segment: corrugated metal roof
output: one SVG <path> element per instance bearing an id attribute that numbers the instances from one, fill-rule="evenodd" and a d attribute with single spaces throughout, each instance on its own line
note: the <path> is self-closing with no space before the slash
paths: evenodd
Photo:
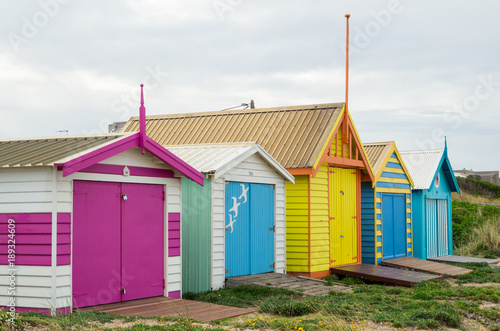
<path id="1" fill-rule="evenodd" d="M 0 140 L 0 168 L 22 167 L 43 166 L 52 166 L 59 161 L 86 153 L 122 138 L 128 136 L 128 134 L 122 134 L 119 133 L 115 134 L 53 137 L 13 139 Z"/>
<path id="2" fill-rule="evenodd" d="M 258 144 L 254 142 L 244 142 L 242 143 L 203 144 L 193 145 L 165 145 L 164 147 L 197 170 L 203 173 L 214 173 L 216 178 L 232 168 L 245 159 L 255 153 L 259 153 L 264 159 L 271 166 L 289 181 L 294 182 L 294 177 L 274 159 Z"/>
<path id="3" fill-rule="evenodd" d="M 374 172 L 374 175 L 377 176 L 384 165 L 384 160 L 394 144 L 394 142 L 381 142 L 379 143 L 363 143 L 364 147 L 370 163 Z"/>
<path id="4" fill-rule="evenodd" d="M 246 142 L 250 141 L 257 142 L 282 165 L 286 168 L 298 168 L 313 167 L 316 160 L 319 156 L 338 117 L 342 111 L 344 103 L 331 103 L 314 105 L 240 110 L 168 115 L 156 115 L 147 117 L 147 135 L 163 145 L 205 144 L 212 143 Z M 139 117 L 132 117 L 121 131 L 124 132 L 135 132 L 139 130 Z"/>
<path id="5" fill-rule="evenodd" d="M 444 150 L 418 150 L 416 151 L 401 151 L 400 154 L 414 182 L 414 189 L 429 189 L 436 173 L 444 152 Z"/>

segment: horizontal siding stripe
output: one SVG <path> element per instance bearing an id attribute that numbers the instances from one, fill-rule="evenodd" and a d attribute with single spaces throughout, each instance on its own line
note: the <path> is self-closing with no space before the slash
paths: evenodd
<path id="1" fill-rule="evenodd" d="M 382 172 L 381 177 L 392 178 L 394 178 L 407 179 L 407 178 L 406 174 L 402 173 L 384 172 L 386 171 Z"/>
<path id="2" fill-rule="evenodd" d="M 388 162 L 386 165 L 386 167 L 393 168 L 402 169 L 402 168 L 401 164 L 393 162 Z"/>
<path id="3" fill-rule="evenodd" d="M 384 183 L 382 182 L 389 183 L 396 183 L 409 184 L 409 183 L 408 179 L 404 178 L 392 178 L 384 177 L 379 179 L 378 183 Z"/>
<path id="4" fill-rule="evenodd" d="M 52 213 L 24 213 L 22 214 L 0 214 L 0 265 L 8 265 L 8 246 L 9 242 L 8 231 L 8 220 L 13 218 L 15 227 L 15 265 L 43 266 L 51 266 L 52 223 Z M 71 213 L 59 213 L 57 216 L 58 229 L 57 240 L 57 265 L 69 265 L 71 258 Z"/>
<path id="5" fill-rule="evenodd" d="M 180 231 L 180 213 L 168 213 L 168 256 L 171 257 L 180 256 L 180 245 L 181 247 L 180 240 L 181 236 Z"/>
<path id="6" fill-rule="evenodd" d="M 412 185 L 408 184 L 396 183 L 391 183 L 379 182 L 375 185 L 378 187 L 387 188 L 395 188 L 410 189 Z"/>

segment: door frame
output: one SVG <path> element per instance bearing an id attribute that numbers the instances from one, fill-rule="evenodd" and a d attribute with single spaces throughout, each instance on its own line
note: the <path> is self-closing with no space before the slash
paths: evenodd
<path id="1" fill-rule="evenodd" d="M 230 179 L 226 178 L 223 182 L 224 188 L 223 196 L 224 224 L 224 269 L 227 270 L 227 261 L 226 256 L 227 252 L 226 237 L 226 231 L 225 226 L 230 222 L 227 220 L 226 205 L 226 188 L 229 183 L 248 184 L 247 199 L 250 199 L 251 193 L 251 186 L 256 184 L 261 185 L 267 185 L 273 187 L 273 210 L 272 214 L 273 220 L 273 227 L 274 227 L 272 244 L 273 246 L 273 270 L 268 272 L 276 273 L 276 238 L 277 240 L 276 231 L 276 213 L 276 184 L 267 182 L 257 182 L 245 180 L 247 179 L 246 177 L 244 180 L 238 179 Z M 249 242 L 249 258 L 251 259 L 252 250 L 251 249 L 251 242 Z M 251 214 L 249 217 L 249 228 L 251 228 Z M 252 274 L 252 269 L 251 265 L 248 275 Z M 224 274 L 226 278 L 235 276 L 226 276 L 226 271 Z M 251 211 L 251 207 L 249 204 L 249 208 Z M 285 258 L 286 261 L 286 255 Z"/>
<path id="2" fill-rule="evenodd" d="M 113 184 L 120 189 L 118 191 L 123 195 L 123 188 L 128 185 L 153 185 L 158 188 L 161 187 L 163 194 L 163 203 L 162 207 L 163 211 L 162 221 L 163 233 L 163 248 L 162 257 L 163 271 L 162 269 L 163 293 L 164 297 L 167 290 L 167 280 L 166 276 L 168 251 L 168 234 L 167 201 L 167 185 L 155 183 L 131 182 L 126 182 L 117 180 L 113 181 L 103 180 L 77 179 L 76 178 L 71 181 L 71 206 L 72 211 L 71 232 L 71 290 L 72 296 L 71 305 L 73 308 L 74 300 L 73 296 L 74 274 L 74 264 L 73 260 L 74 256 L 74 237 L 75 233 L 74 228 L 74 210 L 75 180 L 79 182 L 90 182 L 96 184 Z M 123 258 L 121 254 L 123 247 L 123 241 L 122 228 L 124 220 L 123 211 L 124 209 L 122 196 L 120 196 L 118 206 L 116 206 L 118 214 L 120 230 L 119 246 L 120 254 L 120 260 L 118 264 L 120 267 L 120 275 L 122 275 Z M 123 300 L 123 292 L 118 294 L 120 300 L 114 302 L 122 302 L 134 299 Z M 119 283 L 124 279 L 120 278 Z"/>
<path id="3" fill-rule="evenodd" d="M 182 261 L 178 264 L 171 261 L 168 256 L 169 251 L 168 228 L 168 214 L 170 213 L 181 212 L 180 205 L 178 210 L 171 206 L 175 203 L 169 203 L 168 190 L 170 186 L 181 188 L 180 178 L 147 177 L 111 175 L 106 174 L 77 172 L 64 178 L 70 183 L 71 201 L 71 238 L 72 244 L 74 239 L 73 222 L 73 181 L 76 180 L 86 181 L 109 182 L 127 183 L 150 184 L 163 185 L 165 194 L 164 209 L 164 271 L 165 287 L 163 296 L 168 297 L 170 291 L 171 292 L 180 291 L 176 287 L 172 288 L 170 287 L 176 285 L 169 285 L 169 271 L 171 267 L 179 265 L 181 271 L 182 269 Z M 73 245 L 71 245 L 71 267 L 73 264 Z M 71 270 L 71 293 L 73 293 L 73 275 Z M 178 276 L 181 280 L 178 283 L 181 289 L 182 287 L 182 273 Z M 181 249 L 181 255 L 179 258 L 181 261 L 182 251 L 182 247 Z M 181 230 L 181 242 L 182 240 L 182 228 Z M 179 193 L 179 201 L 180 199 L 180 191 Z M 73 304 L 73 300 L 71 300 L 71 304 Z"/>
<path id="4" fill-rule="evenodd" d="M 384 213 L 385 210 L 383 200 L 384 202 L 384 196 L 391 196 L 393 200 L 393 205 L 392 203 L 393 211 L 393 229 L 395 229 L 395 224 L 401 220 L 396 220 L 394 210 L 395 204 L 394 202 L 396 198 L 403 198 L 403 222 L 402 220 L 403 225 L 404 239 L 403 245 L 405 253 L 404 256 L 397 256 L 396 251 L 396 234 L 393 230 L 393 245 L 394 253 L 393 257 L 388 260 L 396 258 L 401 257 L 408 256 L 407 243 L 407 233 L 406 228 L 407 224 L 406 209 L 406 193 L 397 193 L 381 192 L 382 226 L 382 262 L 388 259 L 385 258 L 384 249 L 385 245 L 384 241 L 386 237 L 384 231 L 385 230 Z"/>
<path id="5" fill-rule="evenodd" d="M 328 190 L 328 211 L 329 245 L 330 246 L 329 253 L 329 264 L 330 268 L 335 267 L 340 267 L 346 265 L 361 264 L 362 262 L 361 224 L 361 185 L 362 171 L 358 168 L 352 168 L 347 166 L 343 166 L 328 164 L 328 174 L 327 178 Z M 348 264 L 334 264 L 331 247 L 332 223 L 332 208 L 333 210 L 332 201 L 332 183 L 331 172 L 330 172 L 332 168 L 336 168 L 349 169 L 356 172 L 356 234 L 355 239 L 357 242 L 357 262 Z"/>

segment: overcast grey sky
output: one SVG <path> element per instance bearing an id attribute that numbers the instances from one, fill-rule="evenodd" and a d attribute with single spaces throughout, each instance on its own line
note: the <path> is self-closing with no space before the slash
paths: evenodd
<path id="1" fill-rule="evenodd" d="M 400 150 L 438 148 L 443 146 L 443 135 L 447 136 L 452 166 L 457 169 L 491 170 L 500 168 L 500 41 L 500 2 L 492 0 L 391 1 L 205 0 L 125 0 L 91 1 L 69 0 L 12 1 L 2 0 L 0 7 L 0 139 L 21 137 L 62 135 L 61 129 L 73 134 L 106 132 L 108 123 L 127 119 L 138 114 L 139 83 L 146 83 L 146 106 L 148 114 L 177 113 L 219 110 L 254 100 L 258 108 L 344 101 L 345 39 L 345 13 L 351 13 L 350 111 L 362 140 L 368 142 L 395 140 Z"/>

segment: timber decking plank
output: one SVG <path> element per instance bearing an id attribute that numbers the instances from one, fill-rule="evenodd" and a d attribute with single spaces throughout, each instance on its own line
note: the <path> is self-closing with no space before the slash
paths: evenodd
<path id="1" fill-rule="evenodd" d="M 276 273 L 264 273 L 266 274 L 251 275 L 232 277 L 226 279 L 226 287 L 231 288 L 243 285 L 256 285 L 266 287 L 280 288 L 292 290 L 304 290 L 298 292 L 304 295 L 310 296 L 315 295 L 327 295 L 330 291 L 351 292 L 352 288 L 349 286 L 338 285 L 332 286 L 326 286 L 324 281 L 312 280 L 308 278 Z"/>
<path id="2" fill-rule="evenodd" d="M 500 259 L 494 259 L 480 258 L 463 256 L 447 255 L 448 256 L 444 256 L 432 258 L 427 259 L 430 261 L 440 262 L 455 263 L 468 263 L 472 262 L 477 263 L 482 262 L 486 262 L 490 264 L 496 264 L 500 263 Z"/>
<path id="3" fill-rule="evenodd" d="M 469 269 L 458 267 L 436 262 L 409 257 L 401 257 L 403 258 L 398 258 L 384 261 L 380 264 L 384 265 L 409 268 L 420 271 L 426 271 L 433 272 L 439 274 L 449 275 L 453 275 L 468 274 L 471 270 Z"/>
<path id="4" fill-rule="evenodd" d="M 413 286 L 419 282 L 431 279 L 441 279 L 443 276 L 434 275 L 413 271 L 368 264 L 358 264 L 340 267 L 331 268 L 331 271 L 336 274 L 351 276 L 377 281 L 402 285 L 405 286 Z"/>
<path id="5" fill-rule="evenodd" d="M 123 302 L 104 305 L 81 308 L 76 310 L 81 312 L 88 311 L 96 311 L 129 316 L 160 317 L 187 317 L 202 322 L 207 322 L 215 320 L 239 316 L 255 312 L 258 308 L 243 308 L 231 307 L 189 300 L 177 299 L 165 297 L 157 297 Z"/>

